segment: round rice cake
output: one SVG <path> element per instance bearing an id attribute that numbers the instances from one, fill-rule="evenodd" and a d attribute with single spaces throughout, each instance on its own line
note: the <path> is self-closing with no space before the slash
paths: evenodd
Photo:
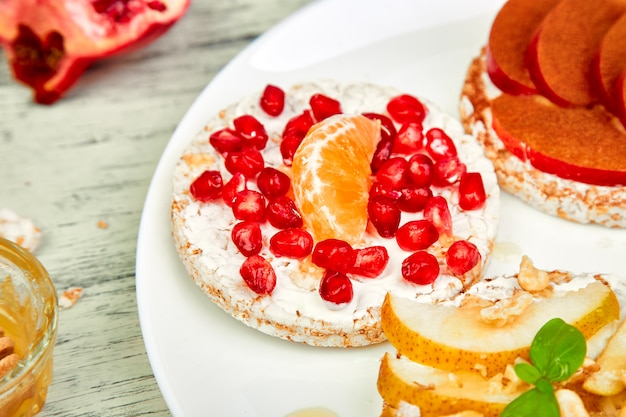
<path id="1" fill-rule="evenodd" d="M 548 214 L 579 223 L 592 223 L 610 227 L 626 227 L 626 186 L 603 186 L 584 183 L 564 178 L 538 170 L 528 161 L 523 161 L 509 151 L 492 127 L 491 101 L 503 93 L 491 82 L 486 70 L 486 58 L 484 47 L 479 56 L 473 59 L 467 73 L 461 95 L 460 104 L 461 120 L 467 132 L 475 136 L 485 149 L 485 154 L 493 161 L 500 185 L 503 190 L 519 198 L 530 205 Z"/>
<path id="2" fill-rule="evenodd" d="M 441 195 L 448 201 L 453 223 L 453 238 L 468 240 L 476 246 L 481 256 L 478 265 L 464 275 L 456 276 L 445 268 L 445 253 L 451 241 L 442 238 L 427 250 L 436 256 L 441 267 L 439 277 L 430 285 L 416 285 L 404 279 L 401 272 L 402 262 L 410 253 L 399 249 L 395 239 L 383 238 L 368 229 L 362 239 L 364 246 L 381 245 L 388 250 L 389 260 L 382 274 L 374 279 L 350 275 L 354 298 L 346 305 L 338 306 L 323 300 L 318 292 L 322 271 L 309 261 L 275 256 L 269 249 L 269 239 L 278 230 L 266 222 L 262 223 L 263 247 L 259 254 L 271 263 L 277 278 L 276 286 L 270 294 L 260 295 L 250 289 L 240 275 L 240 268 L 245 259 L 231 239 L 231 232 L 237 221 L 230 207 L 220 200 L 199 203 L 190 193 L 190 184 L 206 170 L 220 170 L 225 184 L 232 176 L 224 166 L 224 158 L 209 142 L 210 133 L 232 126 L 233 119 L 243 115 L 252 115 L 263 124 L 269 139 L 262 153 L 265 165 L 286 171 L 280 150 L 281 135 L 287 122 L 310 107 L 309 100 L 313 94 L 319 93 L 339 101 L 344 115 L 371 112 L 386 114 L 386 105 L 390 99 L 401 94 L 397 89 L 365 83 L 345 83 L 321 81 L 300 84 L 285 90 L 285 107 L 279 116 L 268 116 L 259 105 L 261 92 L 254 93 L 229 106 L 210 119 L 203 130 L 187 145 L 176 166 L 173 175 L 171 218 L 173 237 L 180 257 L 190 276 L 211 300 L 232 316 L 251 327 L 273 336 L 317 346 L 336 346 L 343 347 L 362 346 L 385 341 L 380 324 L 380 310 L 385 294 L 389 291 L 427 302 L 439 302 L 450 298 L 478 279 L 494 244 L 499 215 L 499 189 L 493 166 L 475 139 L 465 134 L 460 123 L 425 100 L 420 99 L 427 108 L 427 114 L 423 124 L 424 132 L 433 127 L 440 127 L 453 139 L 459 158 L 465 165 L 468 172 L 480 172 L 488 199 L 482 207 L 467 212 L 458 206 L 458 183 L 448 187 L 431 187 L 434 195 Z M 424 217 L 422 213 L 403 213 L 401 223 Z M 255 181 L 248 180 L 247 188 L 258 190 Z"/>

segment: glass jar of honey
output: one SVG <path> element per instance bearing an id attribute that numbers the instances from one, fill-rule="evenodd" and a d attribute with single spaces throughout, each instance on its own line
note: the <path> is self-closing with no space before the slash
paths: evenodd
<path id="1" fill-rule="evenodd" d="M 52 376 L 52 353 L 56 338 L 58 314 L 58 308 L 56 292 L 46 270 L 32 254 L 10 241 L 0 238 L 0 415 L 4 417 L 30 417 L 38 413 L 44 405 Z"/>

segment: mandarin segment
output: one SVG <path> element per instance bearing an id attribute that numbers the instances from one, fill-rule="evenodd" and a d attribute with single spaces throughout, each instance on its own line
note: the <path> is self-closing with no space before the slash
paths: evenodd
<path id="1" fill-rule="evenodd" d="M 306 227 L 310 230 L 316 241 L 332 238 L 344 240 L 352 245 L 359 242 L 367 226 L 368 217 L 367 208 L 371 172 L 370 163 L 380 136 L 380 122 L 361 116 L 334 115 L 313 126 L 298 148 L 294 156 L 292 166 L 292 185 L 295 201 L 303 216 Z"/>

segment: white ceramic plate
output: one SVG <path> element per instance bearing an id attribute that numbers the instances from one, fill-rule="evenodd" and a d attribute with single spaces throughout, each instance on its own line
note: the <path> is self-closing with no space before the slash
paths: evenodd
<path id="1" fill-rule="evenodd" d="M 503 0 L 472 2 L 457 0 L 369 0 L 330 0 L 313 3 L 266 33 L 231 62 L 201 93 L 176 130 L 161 159 L 148 192 L 139 233 L 137 256 L 136 285 L 141 326 L 149 358 L 160 388 L 173 415 L 178 417 L 231 416 L 280 417 L 305 408 L 320 407 L 330 409 L 342 417 L 373 417 L 379 415 L 382 402 L 375 388 L 379 361 L 388 344 L 356 349 L 315 348 L 288 342 L 267 336 L 240 323 L 212 304 L 187 276 L 175 251 L 170 233 L 169 214 L 171 173 L 180 153 L 211 115 L 226 105 L 270 83 L 286 86 L 302 81 L 321 78 L 367 81 L 396 86 L 404 91 L 429 98 L 454 115 L 458 115 L 457 102 L 467 65 L 486 40 L 490 25 Z M 626 231 L 572 224 L 540 213 L 505 194 L 497 249 L 488 268 L 491 273 L 515 273 L 522 254 L 528 254 L 538 267 L 625 274 L 621 258 L 626 251 Z"/>

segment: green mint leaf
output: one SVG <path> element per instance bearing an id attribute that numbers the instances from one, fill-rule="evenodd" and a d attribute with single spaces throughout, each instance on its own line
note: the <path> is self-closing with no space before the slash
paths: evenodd
<path id="1" fill-rule="evenodd" d="M 525 382 L 535 385 L 542 376 L 541 372 L 537 368 L 531 364 L 527 363 L 519 363 L 515 365 L 514 369 L 517 376 Z"/>
<path id="2" fill-rule="evenodd" d="M 586 353 L 587 348 L 585 339 L 581 332 L 573 326 L 569 325 L 559 318 L 555 318 L 547 322 L 539 331 L 532 342 L 530 350 L 530 357 L 533 364 L 549 381 L 554 382 L 562 381 L 568 378 L 578 369 L 582 366 Z"/>
<path id="3" fill-rule="evenodd" d="M 558 403 L 553 393 L 547 393 L 535 388 L 525 392 L 512 402 L 508 404 L 499 417 L 559 417 L 560 413 Z"/>

